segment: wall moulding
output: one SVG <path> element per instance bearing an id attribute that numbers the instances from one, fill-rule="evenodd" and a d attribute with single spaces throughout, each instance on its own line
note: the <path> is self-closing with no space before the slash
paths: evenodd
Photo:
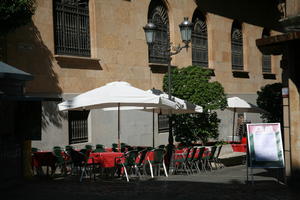
<path id="1" fill-rule="evenodd" d="M 98 70 L 102 70 L 101 64 L 100 63 L 100 59 L 94 58 L 79 57 L 75 56 L 56 55 L 54 57 L 61 68 L 65 68 L 82 69 L 89 69 Z"/>

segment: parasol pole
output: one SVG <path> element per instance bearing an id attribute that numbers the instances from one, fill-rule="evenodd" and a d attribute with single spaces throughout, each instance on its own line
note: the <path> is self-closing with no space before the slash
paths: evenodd
<path id="1" fill-rule="evenodd" d="M 121 152 L 120 137 L 120 103 L 118 103 L 118 146 L 119 152 Z"/>
<path id="2" fill-rule="evenodd" d="M 234 108 L 233 117 L 233 125 L 232 136 L 232 140 L 234 143 L 234 134 L 235 122 L 235 118 L 236 108 Z"/>
<path id="3" fill-rule="evenodd" d="M 152 126 L 153 124 L 152 128 L 153 134 L 153 149 L 155 146 L 155 134 L 154 125 L 155 127 L 154 121 L 154 117 L 155 117 L 154 113 L 154 109 L 151 111 L 153 111 L 152 114 L 153 122 Z"/>

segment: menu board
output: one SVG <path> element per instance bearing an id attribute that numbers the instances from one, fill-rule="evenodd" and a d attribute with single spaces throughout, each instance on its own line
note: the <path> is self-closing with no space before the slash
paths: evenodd
<path id="1" fill-rule="evenodd" d="M 260 123 L 258 124 L 247 124 L 248 141 L 249 159 L 249 166 L 255 168 L 284 168 L 284 155 L 282 141 L 280 123 Z"/>

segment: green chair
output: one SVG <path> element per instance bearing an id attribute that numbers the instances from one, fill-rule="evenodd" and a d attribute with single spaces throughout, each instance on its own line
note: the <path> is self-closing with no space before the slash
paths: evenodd
<path id="1" fill-rule="evenodd" d="M 66 145 L 68 146 L 65 146 L 65 150 L 68 155 L 69 155 L 71 150 L 74 150 L 74 147 L 70 145 Z"/>
<path id="2" fill-rule="evenodd" d="M 55 149 L 60 150 L 63 149 L 59 146 L 55 146 L 54 145 L 53 150 L 57 150 Z"/>
<path id="3" fill-rule="evenodd" d="M 188 156 L 187 154 L 186 162 L 190 171 L 191 171 L 192 174 L 193 172 L 192 168 L 193 164 L 193 161 L 197 150 L 198 149 L 194 147 L 190 147 L 190 150 Z"/>
<path id="4" fill-rule="evenodd" d="M 118 144 L 114 143 L 113 142 L 112 147 L 113 152 L 118 152 Z"/>
<path id="5" fill-rule="evenodd" d="M 93 146 L 91 145 L 85 145 L 85 148 L 88 150 L 92 150 L 93 148 Z"/>
<path id="6" fill-rule="evenodd" d="M 174 159 L 173 161 L 175 164 L 174 174 L 175 174 L 180 170 L 184 170 L 187 174 L 188 176 L 190 171 L 190 170 L 187 163 L 188 156 L 190 152 L 191 148 L 182 148 L 184 149 L 183 153 L 178 153 L 180 154 L 175 153 L 174 155 Z"/>
<path id="7" fill-rule="evenodd" d="M 127 147 L 129 146 L 125 143 L 122 143 L 120 144 L 121 148 L 121 152 L 125 152 Z"/>
<path id="8" fill-rule="evenodd" d="M 127 180 L 127 182 L 129 182 L 129 178 L 128 173 L 130 172 L 132 174 L 134 168 L 140 177 L 140 173 L 138 168 L 136 164 L 136 159 L 138 155 L 138 151 L 136 150 L 126 152 L 122 157 L 117 157 L 116 160 L 124 158 L 125 159 L 124 162 L 116 162 L 116 166 L 117 166 L 120 172 L 122 167 L 124 170 L 125 175 Z"/>
<path id="9" fill-rule="evenodd" d="M 66 164 L 65 160 L 63 156 L 63 152 L 60 147 L 56 147 L 58 146 L 54 147 L 53 148 L 53 154 L 55 155 L 56 159 L 56 167 L 59 167 L 61 170 L 61 174 L 62 174 L 66 173 L 67 169 L 66 171 Z"/>
<path id="10" fill-rule="evenodd" d="M 94 172 L 94 163 L 93 161 L 91 165 L 87 162 L 89 158 L 83 153 L 79 151 L 74 151 L 76 150 L 71 149 L 70 153 L 72 162 L 72 167 L 71 174 L 74 172 L 76 172 L 80 174 L 80 182 L 82 182 L 84 175 L 86 176 L 90 175 L 90 180 L 94 174 L 94 179 L 96 178 Z"/>
<path id="11" fill-rule="evenodd" d="M 214 163 L 214 158 L 217 147 L 218 146 L 212 146 L 210 151 L 208 155 L 203 158 L 205 163 L 204 164 L 205 167 L 208 166 L 211 172 L 212 168 L 213 170 L 212 163 L 213 161 Z"/>
<path id="12" fill-rule="evenodd" d="M 160 148 L 152 150 L 154 153 L 154 159 L 149 163 L 151 175 L 153 179 L 154 175 L 153 177 L 153 167 L 155 167 L 157 171 L 158 175 L 160 175 L 160 170 L 162 165 L 163 167 L 163 169 L 165 173 L 165 176 L 168 177 L 168 175 L 165 164 L 164 159 L 164 158 L 166 151 L 163 149 Z"/>
<path id="13" fill-rule="evenodd" d="M 197 171 L 199 174 L 200 172 L 200 167 L 198 166 L 201 166 L 201 169 L 204 170 L 205 170 L 203 156 L 205 151 L 205 147 L 198 147 L 199 150 L 197 151 L 199 151 L 197 156 L 194 156 L 192 163 L 192 168 L 193 170 L 193 166 Z"/>
<path id="14" fill-rule="evenodd" d="M 31 150 L 32 153 L 38 152 L 40 150 L 38 148 L 32 147 Z"/>
<path id="15" fill-rule="evenodd" d="M 104 145 L 100 144 L 97 144 L 95 149 L 96 150 L 92 151 L 96 153 L 105 152 L 105 150 Z"/>

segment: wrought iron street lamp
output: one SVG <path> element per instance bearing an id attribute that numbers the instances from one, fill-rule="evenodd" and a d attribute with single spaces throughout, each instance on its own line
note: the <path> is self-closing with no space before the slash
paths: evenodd
<path id="1" fill-rule="evenodd" d="M 172 56 L 177 54 L 184 48 L 188 49 L 189 47 L 189 43 L 191 42 L 191 38 L 193 27 L 193 23 L 191 23 L 188 19 L 188 17 L 184 17 L 184 20 L 179 26 L 180 29 L 182 42 L 184 43 L 184 46 L 179 46 L 181 45 L 176 46 L 172 46 L 172 43 L 168 40 L 167 39 L 168 43 L 167 44 L 168 48 L 166 49 L 162 49 L 156 46 L 153 46 L 155 51 L 159 52 L 161 54 L 166 56 L 168 60 L 168 96 L 171 101 L 171 64 Z M 147 43 L 149 46 L 154 44 L 155 42 L 155 37 L 157 29 L 156 25 L 150 21 L 149 22 L 149 23 L 144 26 L 143 29 L 144 29 Z M 173 143 L 174 142 L 170 142 L 171 138 L 174 138 L 169 136 L 169 143 Z M 171 130 L 170 133 L 171 135 Z"/>
<path id="2" fill-rule="evenodd" d="M 168 62 L 168 91 L 169 99 L 171 99 L 171 64 L 172 56 L 177 54 L 184 48 L 188 49 L 189 48 L 189 44 L 191 41 L 191 37 L 192 33 L 193 25 L 188 19 L 188 17 L 184 17 L 184 20 L 179 26 L 181 34 L 182 41 L 184 44 L 184 46 L 179 46 L 181 45 L 176 46 L 172 46 L 172 44 L 168 39 L 168 47 L 169 48 L 164 51 L 161 49 L 154 49 L 160 51 L 160 53 L 167 56 Z M 155 41 L 156 30 L 156 25 L 150 21 L 150 22 L 143 27 L 143 28 L 145 32 L 146 40 L 148 45 L 152 45 Z"/>

